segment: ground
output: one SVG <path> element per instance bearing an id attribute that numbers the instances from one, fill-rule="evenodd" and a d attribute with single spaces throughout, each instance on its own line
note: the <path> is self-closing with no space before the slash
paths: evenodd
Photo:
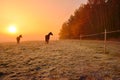
<path id="1" fill-rule="evenodd" d="M 77 40 L 60 40 L 56 41 L 50 41 L 50 43 L 46 45 L 44 41 L 31 41 L 21 42 L 21 44 L 11 43 L 0 43 L 0 80 L 120 80 L 120 43 L 118 42 L 107 42 L 106 47 L 107 45 L 106 52 L 105 54 L 104 51 L 104 43 L 103 41 Z"/>

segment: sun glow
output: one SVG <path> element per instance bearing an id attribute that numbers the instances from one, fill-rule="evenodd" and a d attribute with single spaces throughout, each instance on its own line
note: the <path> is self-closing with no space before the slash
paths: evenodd
<path id="1" fill-rule="evenodd" d="M 15 26 L 9 26 L 8 31 L 11 33 L 16 33 L 17 31 Z"/>

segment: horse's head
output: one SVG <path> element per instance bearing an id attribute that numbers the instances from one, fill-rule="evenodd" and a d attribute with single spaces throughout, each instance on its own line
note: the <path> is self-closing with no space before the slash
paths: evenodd
<path id="1" fill-rule="evenodd" d="M 50 31 L 49 35 L 53 35 L 52 31 L 51 33 Z"/>
<path id="2" fill-rule="evenodd" d="M 22 35 L 19 35 L 20 38 L 22 38 Z"/>

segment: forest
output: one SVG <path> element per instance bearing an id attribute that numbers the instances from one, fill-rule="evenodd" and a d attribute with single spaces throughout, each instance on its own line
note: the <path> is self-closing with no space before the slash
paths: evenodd
<path id="1" fill-rule="evenodd" d="M 103 33 L 105 30 L 106 29 L 108 33 L 107 34 L 107 39 L 120 39 L 120 0 L 88 0 L 87 4 L 80 5 L 80 7 L 75 11 L 73 15 L 71 15 L 69 19 L 63 23 L 61 29 L 59 33 L 59 38 L 62 39 L 80 39 L 80 36 L 84 36 L 81 38 L 86 39 L 97 39 L 101 40 L 104 39 L 104 35 Z M 91 36 L 86 36 L 84 35 L 96 34 L 97 32 L 97 35 Z"/>

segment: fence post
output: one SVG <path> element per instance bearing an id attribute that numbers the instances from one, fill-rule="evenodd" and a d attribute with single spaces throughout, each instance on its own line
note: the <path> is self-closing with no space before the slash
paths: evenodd
<path id="1" fill-rule="evenodd" d="M 106 53 L 106 44 L 107 32 L 105 28 L 104 39 L 104 53 Z"/>

